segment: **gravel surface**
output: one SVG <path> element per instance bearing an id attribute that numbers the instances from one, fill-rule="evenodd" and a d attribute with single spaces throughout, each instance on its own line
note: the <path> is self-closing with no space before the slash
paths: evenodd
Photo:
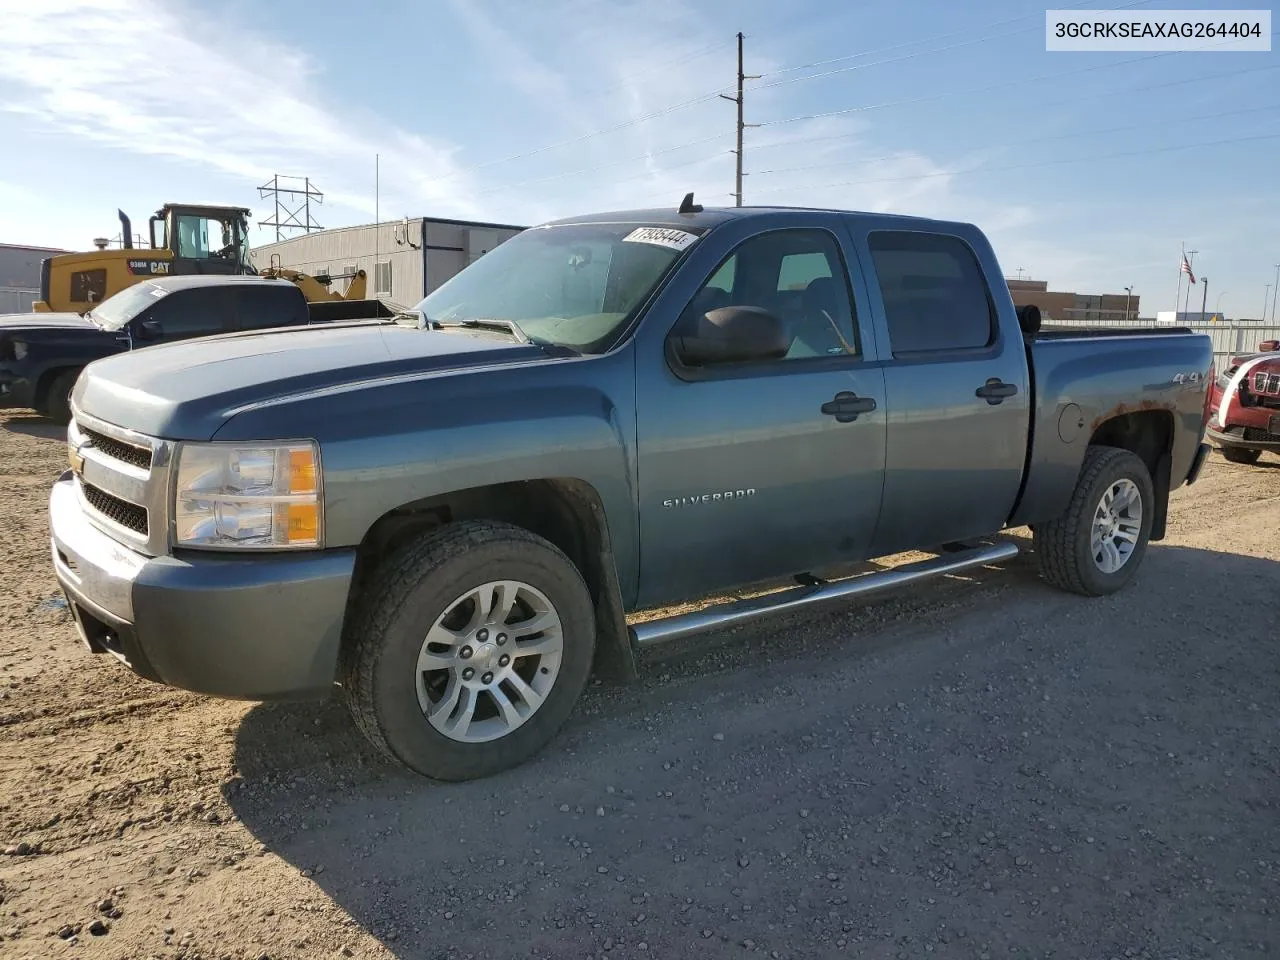
<path id="1" fill-rule="evenodd" d="M 45 507 L 48 486 L 64 462 L 61 432 L 30 416 L 0 416 L 0 764 L 0 957 L 178 958 L 865 957 L 1259 958 L 1280 955 L 1279 659 L 1280 459 L 1245 468 L 1213 457 L 1198 485 L 1175 493 L 1168 540 L 1151 548 L 1139 580 L 1119 596 L 1091 601 L 1053 591 L 1037 579 L 1032 557 L 860 606 L 847 603 L 686 644 L 648 661 L 636 686 L 593 686 L 560 737 L 533 763 L 488 781 L 440 787 L 398 772 L 373 755 L 336 704 L 262 705 L 211 700 L 149 684 L 79 646 L 49 569 Z"/>

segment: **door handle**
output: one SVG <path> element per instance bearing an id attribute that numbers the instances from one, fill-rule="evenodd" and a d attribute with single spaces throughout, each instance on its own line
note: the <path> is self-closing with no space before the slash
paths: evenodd
<path id="1" fill-rule="evenodd" d="M 990 406 L 1000 404 L 1005 398 L 1015 395 L 1017 391 L 1016 385 L 1002 382 L 999 378 L 989 378 L 984 385 L 975 391 L 976 396 L 986 400 Z"/>
<path id="2" fill-rule="evenodd" d="M 875 410 L 877 406 L 874 398 L 860 398 L 854 393 L 846 391 L 841 391 L 831 400 L 823 404 L 820 409 L 823 414 L 833 416 L 840 423 L 855 421 L 860 414 L 867 413 Z"/>

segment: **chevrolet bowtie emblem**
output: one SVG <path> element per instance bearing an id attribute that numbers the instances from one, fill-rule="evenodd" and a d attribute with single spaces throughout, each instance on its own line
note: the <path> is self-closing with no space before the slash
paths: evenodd
<path id="1" fill-rule="evenodd" d="M 82 443 L 73 446 L 69 446 L 68 455 L 68 459 L 73 472 L 78 475 L 82 473 L 84 465 L 84 457 L 81 449 L 89 445 L 86 443 Z"/>

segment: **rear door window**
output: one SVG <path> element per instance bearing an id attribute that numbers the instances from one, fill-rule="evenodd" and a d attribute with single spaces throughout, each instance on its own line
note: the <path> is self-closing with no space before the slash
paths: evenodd
<path id="1" fill-rule="evenodd" d="M 252 288 L 244 287 L 235 291 L 235 312 L 232 322 L 232 329 L 243 330 L 264 329 L 292 325 L 302 325 L 309 322 L 303 299 L 297 288 L 263 284 Z"/>
<path id="2" fill-rule="evenodd" d="M 957 236 L 906 231 L 873 231 L 867 238 L 885 311 L 894 356 L 912 353 L 980 349 L 992 343 L 996 327 L 993 304 L 983 272 L 971 248 Z"/>

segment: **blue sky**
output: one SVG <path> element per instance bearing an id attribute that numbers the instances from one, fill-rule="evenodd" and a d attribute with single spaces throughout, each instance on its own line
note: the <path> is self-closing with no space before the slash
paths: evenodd
<path id="1" fill-rule="evenodd" d="M 185 2 L 181 0 L 0 0 L 0 241 L 85 248 L 93 236 L 114 234 L 117 205 L 145 230 L 146 217 L 166 200 L 238 203 L 268 215 L 256 188 L 274 173 L 309 175 L 327 195 L 314 214 L 326 228 L 373 220 L 375 152 L 381 154 L 381 216 L 454 216 L 524 224 L 585 211 L 670 203 L 692 188 L 704 204 L 732 204 L 734 106 L 713 94 L 733 89 L 735 31 L 746 33 L 748 89 L 746 150 L 746 202 L 824 205 L 966 219 L 987 229 L 1007 276 L 1021 270 L 1056 289 L 1113 293 L 1132 283 L 1146 313 L 1172 307 L 1180 243 L 1196 250 L 1195 271 L 1210 276 L 1208 304 L 1232 316 L 1257 316 L 1280 253 L 1280 53 L 1047 53 L 1043 5 L 1011 0 L 984 2 L 790 0 L 786 3 L 713 0 L 376 0 L 362 4 L 316 0 Z M 1116 1 L 1087 8 L 1186 9 L 1191 4 Z M 1197 9 L 1238 9 L 1199 0 Z"/>

